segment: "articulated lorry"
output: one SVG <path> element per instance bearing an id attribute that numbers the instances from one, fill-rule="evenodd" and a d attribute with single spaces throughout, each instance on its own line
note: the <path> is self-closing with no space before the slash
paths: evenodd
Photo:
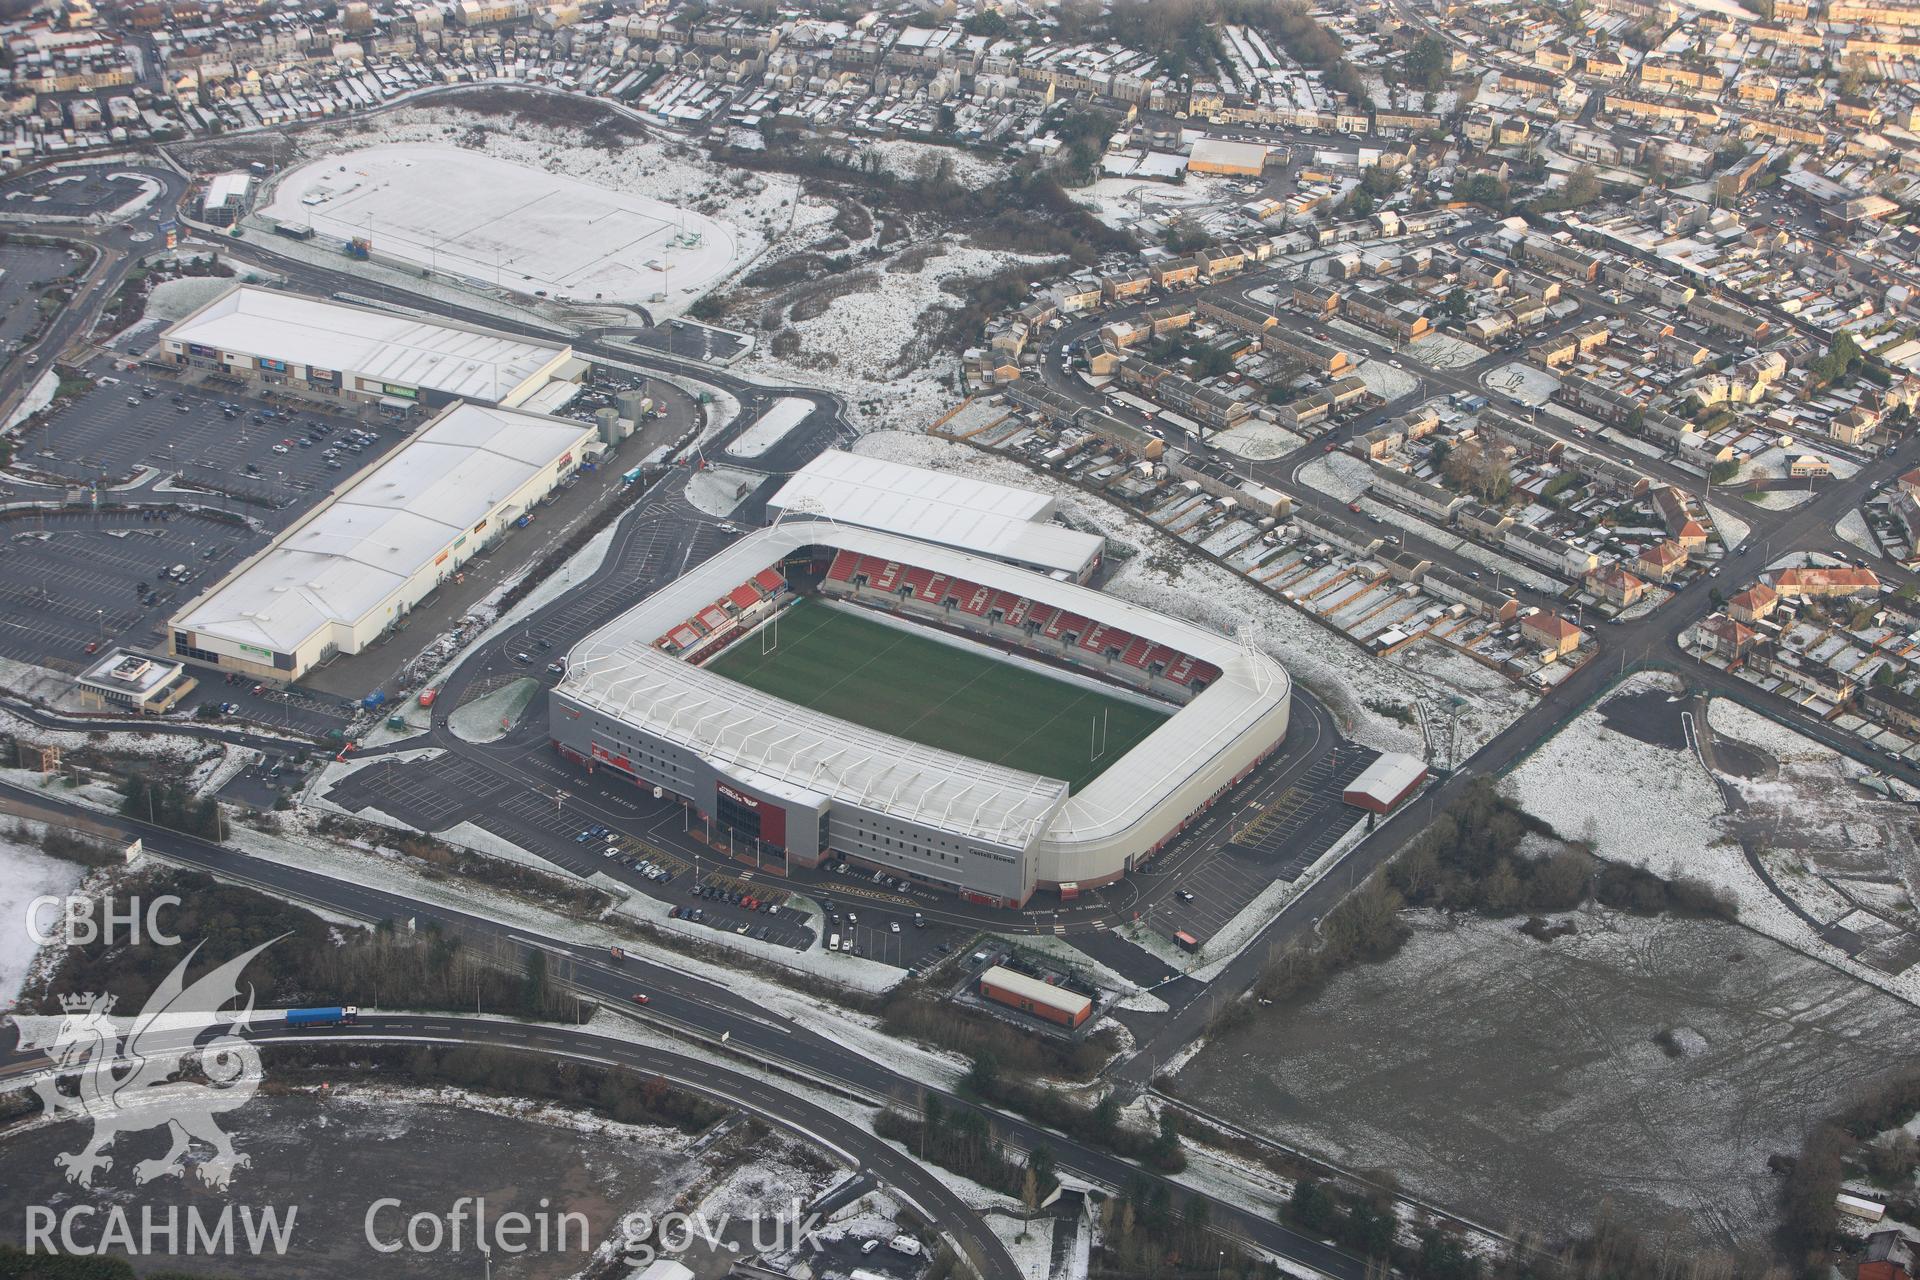
<path id="1" fill-rule="evenodd" d="M 288 1027 L 343 1025 L 357 1024 L 358 1006 L 326 1007 L 286 1010 L 285 1023 Z"/>

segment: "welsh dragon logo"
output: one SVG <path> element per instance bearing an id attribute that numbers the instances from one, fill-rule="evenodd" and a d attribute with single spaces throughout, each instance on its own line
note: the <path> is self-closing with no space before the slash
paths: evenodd
<path id="1" fill-rule="evenodd" d="M 90 1117 L 94 1126 L 91 1140 L 79 1151 L 55 1156 L 69 1181 L 91 1188 L 95 1175 L 112 1169 L 113 1158 L 105 1153 L 122 1133 L 167 1127 L 172 1146 L 162 1157 L 137 1162 L 133 1177 L 141 1185 L 161 1176 L 185 1176 L 188 1154 L 196 1142 L 212 1149 L 212 1156 L 197 1165 L 198 1176 L 209 1188 L 226 1189 L 236 1170 L 250 1164 L 215 1119 L 242 1106 L 253 1096 L 263 1076 L 259 1052 L 246 1038 L 254 1006 L 253 988 L 248 985 L 242 1010 L 221 1011 L 242 998 L 238 979 L 247 965 L 277 938 L 249 950 L 187 985 L 184 975 L 200 948 L 197 944 L 158 987 L 137 1017 L 114 1016 L 114 996 L 90 995 L 62 997 L 63 1016 L 19 1016 L 20 1049 L 44 1051 L 57 1074 L 34 1085 L 51 1117 Z M 70 1076 L 76 1080 L 76 1093 L 61 1092 L 60 1082 Z M 201 1078 L 181 1078 L 192 1058 Z"/>

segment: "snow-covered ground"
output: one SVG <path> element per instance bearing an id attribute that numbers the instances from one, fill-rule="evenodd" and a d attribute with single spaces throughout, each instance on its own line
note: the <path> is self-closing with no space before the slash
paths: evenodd
<path id="1" fill-rule="evenodd" d="M 497 741 L 508 733 L 541 689 L 541 682 L 531 677 L 513 681 L 464 704 L 452 712 L 448 719 L 448 727 L 455 735 L 468 742 L 483 743 Z"/>
<path id="2" fill-rule="evenodd" d="M 1856 509 L 1848 512 L 1834 527 L 1838 537 L 1872 555 L 1880 555 L 1880 548 L 1876 543 L 1863 515 Z"/>
<path id="3" fill-rule="evenodd" d="M 696 472 L 689 478 L 685 491 L 688 502 L 702 512 L 723 519 L 731 515 L 762 477 L 752 473 L 725 467 L 709 467 Z"/>
<path id="4" fill-rule="evenodd" d="M 1252 461 L 1266 461 L 1286 455 L 1301 447 L 1305 442 L 1302 437 L 1277 424 L 1253 417 L 1242 425 L 1216 433 L 1210 437 L 1210 443 L 1220 449 Z"/>
<path id="5" fill-rule="evenodd" d="M 29 905 L 38 897 L 61 897 L 77 889 L 85 876 L 85 869 L 77 864 L 51 857 L 10 834 L 0 834 L 0 1010 L 10 1009 L 19 998 L 23 984 L 41 949 L 30 929 L 58 934 L 60 910 L 42 906 L 29 921 Z"/>
<path id="6" fill-rule="evenodd" d="M 173 322 L 184 318 L 235 285 L 235 278 L 210 277 L 186 277 L 162 281 L 150 291 L 144 314 L 146 319 Z"/>
<path id="7" fill-rule="evenodd" d="M 305 159 L 318 160 L 373 149 L 411 144 L 499 161 L 587 185 L 587 194 L 606 207 L 626 207 L 630 201 L 642 200 L 684 212 L 683 226 L 690 231 L 700 222 L 722 227 L 731 238 L 728 270 L 697 282 L 674 267 L 664 302 L 647 304 L 655 318 L 677 315 L 731 273 L 745 269 L 772 239 L 786 231 L 798 193 L 798 180 L 784 175 L 750 174 L 712 162 L 694 148 L 677 141 L 627 136 L 613 146 L 592 146 L 577 128 L 536 125 L 522 119 L 483 116 L 451 105 L 409 107 L 302 133 L 298 141 Z M 644 228 L 632 223 L 632 233 L 606 249 L 617 254 L 622 244 L 635 244 L 624 267 L 640 277 L 659 255 L 638 242 Z M 493 263 L 485 229 L 476 233 L 475 274 L 492 286 Z M 372 230 L 375 252 L 405 256 L 402 244 L 387 245 L 377 215 Z M 714 249 L 709 236 L 699 246 L 681 245 L 677 251 L 696 262 Z M 595 290 L 560 289 L 589 304 Z M 430 260 L 430 239 L 415 246 Z M 338 173 L 341 159 L 332 160 L 336 180 L 351 176 Z M 523 293 L 543 286 L 522 280 Z M 286 243 L 272 248 L 297 256 Z M 502 262 L 501 284 L 511 285 Z M 677 233 L 670 226 L 661 247 Z M 431 221 L 433 212 L 411 215 Z"/>
<path id="8" fill-rule="evenodd" d="M 1762 885 L 1744 886 L 1730 868 L 1746 866 L 1738 849 L 1722 838 L 1716 819 L 1722 809 L 1721 796 L 1710 775 L 1693 754 L 1653 745 L 1604 726 L 1598 708 L 1588 710 L 1551 738 L 1508 777 L 1507 787 L 1520 806 L 1553 826 L 1564 838 L 1589 841 L 1603 858 L 1640 865 L 1666 878 L 1689 876 L 1732 887 L 1755 888 L 1770 899 Z M 1675 676 L 1642 672 L 1620 684 L 1613 697 L 1679 688 Z"/>
<path id="9" fill-rule="evenodd" d="M 884 269 L 872 281 L 860 281 L 825 302 L 818 314 L 787 320 L 783 334 L 798 337 L 798 351 L 773 356 L 771 340 L 736 367 L 791 384 L 820 387 L 838 394 L 851 406 L 854 426 L 922 429 L 963 398 L 958 388 L 958 353 L 930 341 L 942 313 L 959 309 L 969 280 L 990 277 L 1010 267 L 1044 260 L 1033 256 L 983 250 L 952 244 L 935 244 L 932 253 L 910 269 Z"/>
<path id="10" fill-rule="evenodd" d="M 1752 530 L 1750 524 L 1731 511 L 1708 504 L 1706 510 L 1724 545 L 1729 549 L 1743 545 Z"/>
<path id="11" fill-rule="evenodd" d="M 1336 452 L 1311 459 L 1299 471 L 1298 480 L 1342 502 L 1351 502 L 1367 491 L 1375 481 L 1374 474 L 1365 462 L 1344 452 Z"/>
<path id="12" fill-rule="evenodd" d="M 49 369 L 41 375 L 7 420 L 4 429 L 11 430 L 29 417 L 50 405 L 58 389 L 59 377 L 56 371 Z"/>
<path id="13" fill-rule="evenodd" d="M 777 445 L 813 411 L 813 402 L 797 397 L 781 397 L 728 446 L 727 453 L 738 458 L 757 458 Z"/>
<path id="14" fill-rule="evenodd" d="M 1184 182 L 1175 184 L 1147 179 L 1116 177 L 1102 177 L 1089 186 L 1069 192 L 1073 199 L 1093 210 L 1096 217 L 1110 225 L 1124 227 L 1141 218 L 1172 210 L 1185 210 L 1232 200 L 1234 196 L 1226 179 L 1189 173 Z"/>
<path id="15" fill-rule="evenodd" d="M 364 235 L 377 253 L 488 284 L 582 301 L 662 301 L 673 292 L 698 295 L 761 245 L 732 226 L 628 188 L 610 188 L 480 152 L 430 144 L 392 144 L 321 158 L 281 177 L 264 212 L 284 225 L 307 226 L 339 243 Z"/>
<path id="16" fill-rule="evenodd" d="M 1641 866 L 1665 878 L 1691 877 L 1716 887 L 1736 903 L 1741 924 L 1844 970 L 1911 1003 L 1920 1003 L 1920 968 L 1892 977 L 1852 960 L 1823 939 L 1772 892 L 1748 862 L 1738 840 L 1727 832 L 1731 822 L 1720 788 L 1694 751 L 1666 748 L 1605 726 L 1602 715 L 1609 698 L 1584 712 L 1542 746 L 1506 778 L 1505 789 L 1524 809 L 1552 825 L 1565 838 L 1587 841 L 1603 859 Z M 1714 728 L 1774 755 L 1785 764 L 1836 754 L 1787 728 L 1723 699 L 1715 699 L 1708 716 Z M 1679 679 L 1663 673 L 1640 673 L 1619 685 L 1612 697 L 1679 693 Z M 1752 803 L 1778 796 L 1780 783 L 1726 777 Z M 1826 789 L 1844 806 L 1852 793 L 1837 780 Z M 1844 813 L 1835 813 L 1833 821 L 1844 824 Z"/>
<path id="17" fill-rule="evenodd" d="M 1748 460 L 1742 474 L 1746 477 L 1762 476 L 1775 479 L 1788 478 L 1791 463 L 1805 457 L 1826 461 L 1835 479 L 1847 479 L 1859 471 L 1859 463 L 1845 454 L 1796 438 L 1791 446 L 1776 446 L 1765 449 Z"/>
<path id="18" fill-rule="evenodd" d="M 604 299 L 641 303 L 663 301 L 670 292 L 697 295 L 765 243 L 721 221 L 665 203 L 632 187 L 616 189 L 462 148 L 421 144 L 388 144 L 326 157 L 283 175 L 262 212 L 285 225 L 305 226 L 337 242 L 366 236 L 377 253 L 480 282 L 586 302 Z"/>
<path id="19" fill-rule="evenodd" d="M 1378 398 L 1390 403 L 1415 393 L 1420 385 L 1418 375 L 1403 368 L 1397 368 L 1385 361 L 1369 359 L 1363 362 L 1356 371 L 1356 375 Z"/>
<path id="20" fill-rule="evenodd" d="M 1482 377 L 1482 384 L 1491 390 L 1501 392 L 1527 404 L 1537 406 L 1547 404 L 1560 385 L 1559 380 L 1546 371 L 1526 362 L 1514 361 L 1489 372 Z"/>
<path id="21" fill-rule="evenodd" d="M 881 140 L 857 137 L 848 140 L 853 151 L 878 155 L 885 170 L 903 178 L 915 178 L 931 167 L 946 164 L 951 166 L 954 179 L 961 184 L 974 187 L 985 186 L 1007 177 L 1007 165 L 1001 160 L 956 147 L 950 147 L 904 139 Z"/>
<path id="22" fill-rule="evenodd" d="M 1432 334 L 1402 348 L 1410 356 L 1432 369 L 1454 369 L 1467 367 L 1489 355 L 1485 349 L 1465 340 L 1446 334 Z"/>
<path id="23" fill-rule="evenodd" d="M 189 765 L 222 754 L 222 744 L 187 735 L 151 732 L 138 729 L 104 731 L 96 735 L 85 732 L 43 728 L 4 710 L 0 710 L 0 730 L 24 742 L 40 746 L 56 746 L 65 751 L 76 751 L 86 747 L 93 747 L 113 754 L 171 761 Z"/>

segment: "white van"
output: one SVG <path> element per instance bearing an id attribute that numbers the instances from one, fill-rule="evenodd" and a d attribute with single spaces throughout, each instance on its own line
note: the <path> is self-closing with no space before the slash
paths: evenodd
<path id="1" fill-rule="evenodd" d="M 836 932 L 830 936 L 827 945 L 828 952 L 835 952 L 840 949 L 841 935 Z"/>
<path id="2" fill-rule="evenodd" d="M 167 570 L 165 576 L 170 580 L 179 580 L 187 571 L 187 565 L 183 563 L 172 566 Z"/>

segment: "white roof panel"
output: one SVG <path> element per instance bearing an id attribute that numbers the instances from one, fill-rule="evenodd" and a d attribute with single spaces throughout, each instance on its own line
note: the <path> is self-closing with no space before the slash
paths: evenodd
<path id="1" fill-rule="evenodd" d="M 838 522 L 898 534 L 1019 563 L 1077 574 L 1102 551 L 1104 539 L 1048 523 L 1056 505 L 1049 495 L 831 449 L 794 474 L 768 503 L 769 514 L 809 514 Z"/>
<path id="2" fill-rule="evenodd" d="M 494 402 L 504 399 L 559 357 L 566 348 L 492 332 L 241 284 L 234 287 L 165 332 L 166 340 L 202 345 L 230 353 L 355 374 L 403 386 L 425 388 L 452 396 Z"/>
<path id="3" fill-rule="evenodd" d="M 324 625 L 358 623 L 434 557 L 547 466 L 592 433 L 589 425 L 510 410 L 462 403 L 443 413 L 398 451 L 346 487 L 173 621 L 175 627 L 283 653 L 292 652 Z"/>

